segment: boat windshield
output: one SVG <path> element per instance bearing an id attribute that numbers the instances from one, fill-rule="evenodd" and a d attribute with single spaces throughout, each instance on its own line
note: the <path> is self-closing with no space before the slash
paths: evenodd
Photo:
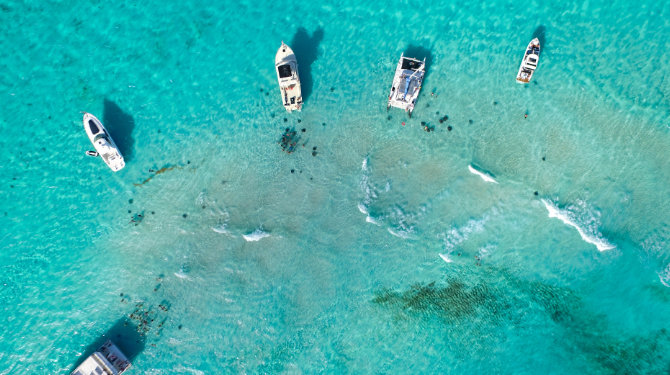
<path id="1" fill-rule="evenodd" d="M 92 134 L 96 134 L 100 132 L 99 128 L 97 126 L 93 120 L 89 120 L 89 125 Z"/>
<path id="2" fill-rule="evenodd" d="M 99 140 L 103 140 L 107 143 L 109 143 L 109 141 L 107 137 L 106 138 L 106 134 L 102 133 L 97 135 L 94 137 L 94 142 L 97 142 Z"/>
<path id="3" fill-rule="evenodd" d="M 415 71 L 419 69 L 421 67 L 422 63 L 418 61 L 405 58 L 404 60 L 403 58 L 402 69 L 405 70 L 410 70 Z"/>
<path id="4" fill-rule="evenodd" d="M 291 68 L 289 64 L 285 64 L 287 65 L 282 65 L 277 68 L 278 70 L 279 76 L 280 78 L 284 78 L 291 77 L 292 75 L 292 73 Z"/>

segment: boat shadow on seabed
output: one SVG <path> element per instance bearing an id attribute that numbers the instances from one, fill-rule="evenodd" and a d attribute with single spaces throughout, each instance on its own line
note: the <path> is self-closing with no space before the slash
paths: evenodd
<path id="1" fill-rule="evenodd" d="M 535 30 L 532 35 L 531 40 L 535 38 L 538 38 L 543 53 L 546 52 L 546 38 L 545 40 L 546 33 L 546 29 L 544 25 L 539 25 Z"/>
<path id="2" fill-rule="evenodd" d="M 312 92 L 313 82 L 311 72 L 311 65 L 317 60 L 319 53 L 318 47 L 324 36 L 324 30 L 320 27 L 313 32 L 311 36 L 304 27 L 300 27 L 295 34 L 289 46 L 293 49 L 297 60 L 303 100 L 303 104 L 308 98 Z"/>
<path id="3" fill-rule="evenodd" d="M 104 98 L 103 117 L 103 124 L 109 133 L 110 136 L 114 141 L 123 157 L 126 162 L 132 160 L 134 140 L 132 135 L 135 125 L 133 117 L 123 111 L 117 104 L 110 100 Z"/>
<path id="4" fill-rule="evenodd" d="M 410 44 L 404 51 L 403 54 L 404 56 L 416 59 L 422 61 L 425 57 L 425 62 L 424 71 L 425 69 L 424 78 L 424 82 L 428 75 L 433 61 L 433 57 L 430 49 L 425 48 L 420 46 Z"/>

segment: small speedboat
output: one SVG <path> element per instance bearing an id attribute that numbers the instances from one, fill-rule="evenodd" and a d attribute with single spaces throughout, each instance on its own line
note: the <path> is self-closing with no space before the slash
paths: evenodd
<path id="1" fill-rule="evenodd" d="M 88 375 L 92 374 L 99 375 L 120 375 L 132 366 L 127 358 L 115 344 L 108 339 L 98 350 L 84 360 L 70 375 Z"/>
<path id="2" fill-rule="evenodd" d="M 298 66 L 296 57 L 292 49 L 283 42 L 275 55 L 275 65 L 282 99 L 285 109 L 289 112 L 296 110 L 300 111 L 303 103 L 300 80 L 298 73 Z"/>
<path id="3" fill-rule="evenodd" d="M 83 120 L 84 127 L 89 138 L 93 145 L 94 145 L 95 151 L 87 151 L 86 154 L 90 156 L 100 156 L 107 165 L 115 172 L 121 170 L 125 165 L 125 161 L 118 148 L 100 121 L 93 115 L 89 113 L 84 113 Z"/>
<path id="4" fill-rule="evenodd" d="M 425 57 L 423 61 L 417 59 L 405 57 L 402 53 L 395 72 L 392 86 L 388 100 L 387 111 L 391 106 L 403 109 L 411 116 L 415 103 L 420 91 L 425 73 Z"/>
<path id="5" fill-rule="evenodd" d="M 536 70 L 539 61 L 540 49 L 540 43 L 538 38 L 534 38 L 529 44 L 527 48 L 516 78 L 517 83 L 529 83 L 535 70 Z"/>

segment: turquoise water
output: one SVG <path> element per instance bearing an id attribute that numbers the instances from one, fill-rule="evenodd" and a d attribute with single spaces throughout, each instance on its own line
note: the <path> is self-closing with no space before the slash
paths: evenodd
<path id="1" fill-rule="evenodd" d="M 408 2 L 258 3 L 241 1 L 203 7 L 196 3 L 3 2 L 0 7 L 2 59 L 0 129 L 0 244 L 0 374 L 67 373 L 104 337 L 112 337 L 134 357 L 131 374 L 296 373 L 610 374 L 670 372 L 670 162 L 670 111 L 666 38 L 670 33 L 670 2 L 613 0 L 549 5 L 544 2 Z M 428 72 L 412 120 L 399 110 L 385 111 L 387 93 L 399 54 L 404 51 L 428 59 Z M 274 53 L 283 39 L 297 52 L 306 97 L 302 113 L 287 114 L 282 107 L 273 66 Z M 105 123 L 126 155 L 126 169 L 113 174 L 100 160 L 83 155 L 91 146 L 81 126 L 81 111 L 92 112 Z M 542 37 L 543 54 L 532 84 L 521 86 L 513 82 L 526 44 L 535 35 Z M 295 129 L 304 147 L 289 155 L 278 144 L 286 127 Z M 487 183 L 467 169 L 472 164 L 495 177 L 497 184 Z M 436 129 L 425 133 L 421 121 Z"/>

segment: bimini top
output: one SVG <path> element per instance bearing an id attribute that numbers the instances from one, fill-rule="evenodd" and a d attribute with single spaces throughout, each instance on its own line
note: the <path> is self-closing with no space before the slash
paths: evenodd
<path id="1" fill-rule="evenodd" d="M 394 107 L 403 109 L 409 113 L 410 117 L 413 110 L 422 85 L 422 81 L 425 74 L 425 59 L 422 61 L 417 59 L 405 57 L 401 53 L 401 56 L 397 66 L 389 96 L 387 108 Z"/>
<path id="2" fill-rule="evenodd" d="M 298 73 L 298 66 L 296 56 L 291 48 L 282 42 L 282 43 L 275 56 L 275 64 L 282 101 L 285 108 L 288 112 L 295 110 L 300 111 L 303 103 L 300 80 Z"/>

